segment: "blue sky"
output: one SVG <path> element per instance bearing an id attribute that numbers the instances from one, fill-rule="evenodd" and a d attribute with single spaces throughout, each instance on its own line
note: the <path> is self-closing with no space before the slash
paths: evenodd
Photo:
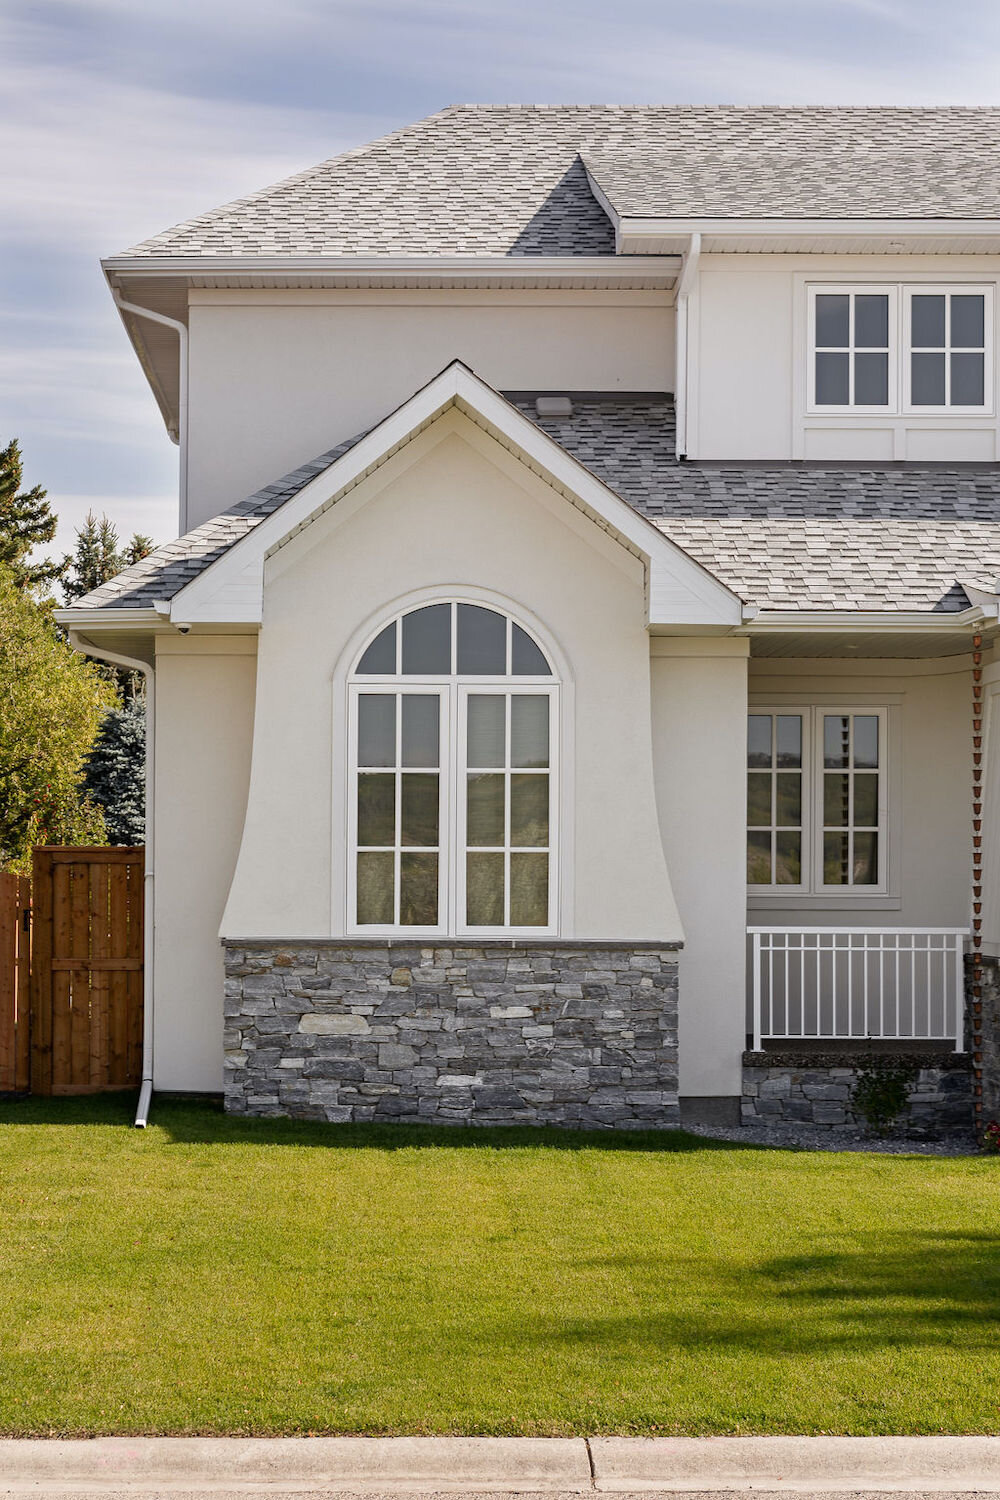
<path id="1" fill-rule="evenodd" d="M 62 522 L 59 542 L 67 548 L 87 507 L 106 511 L 125 534 L 139 528 L 164 541 L 175 529 L 176 457 L 104 285 L 99 258 L 208 208 L 455 102 L 618 103 L 1000 103 L 1000 5 L 986 0 L 685 0 L 400 0 L 4 0 L 0 20 L 0 442 L 20 438 L 29 482 L 46 484 Z"/>

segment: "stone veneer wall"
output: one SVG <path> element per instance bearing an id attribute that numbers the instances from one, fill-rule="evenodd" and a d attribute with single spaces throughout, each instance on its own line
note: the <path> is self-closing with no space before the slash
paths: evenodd
<path id="1" fill-rule="evenodd" d="M 776 1052 L 744 1052 L 741 1114 L 744 1125 L 777 1120 L 821 1126 L 865 1125 L 850 1108 L 850 1096 L 859 1069 L 867 1063 L 842 1052 L 784 1053 Z M 889 1065 L 900 1062 L 915 1063 L 920 1069 L 916 1083 L 911 1090 L 908 1117 L 901 1124 L 912 1129 L 970 1128 L 973 1122 L 971 1065 L 968 1054 L 915 1052 L 907 1054 L 880 1054 L 874 1061 Z"/>
<path id="2" fill-rule="evenodd" d="M 295 940 L 287 942 L 226 942 L 225 1097 L 227 1111 L 337 1121 L 453 1122 L 460 1124 L 552 1124 L 581 1127 L 667 1127 L 679 1124 L 677 1068 L 677 952 L 671 945 L 493 941 L 466 943 Z"/>
<path id="3" fill-rule="evenodd" d="M 984 1126 L 992 1120 L 1000 1120 L 1000 959 L 983 956 L 982 961 L 982 1006 L 981 1045 L 982 1122 Z"/>

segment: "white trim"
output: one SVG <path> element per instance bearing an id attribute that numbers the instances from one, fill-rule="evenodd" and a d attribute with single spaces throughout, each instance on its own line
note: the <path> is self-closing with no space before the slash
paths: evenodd
<path id="1" fill-rule="evenodd" d="M 500 441 L 648 565 L 647 616 L 648 624 L 732 628 L 742 620 L 742 605 L 737 596 L 519 411 L 456 360 L 328 468 L 249 532 L 174 597 L 170 615 L 187 623 L 262 620 L 264 558 L 297 533 L 452 405 Z"/>
<path id="2" fill-rule="evenodd" d="M 515 256 L 509 255 L 256 255 L 125 256 L 103 258 L 101 265 L 109 279 L 113 276 L 152 278 L 205 278 L 274 276 L 320 276 L 333 282 L 354 283 L 359 277 L 482 280 L 536 283 L 547 278 L 586 283 L 598 278 L 610 282 L 674 283 L 682 262 L 679 254 L 648 255 L 632 258 L 616 255 Z"/>

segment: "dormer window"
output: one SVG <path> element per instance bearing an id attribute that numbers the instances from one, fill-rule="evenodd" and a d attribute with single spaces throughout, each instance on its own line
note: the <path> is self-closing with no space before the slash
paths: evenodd
<path id="1" fill-rule="evenodd" d="M 992 287 L 957 285 L 874 285 L 810 286 L 808 306 L 809 336 L 808 409 L 818 415 L 844 412 L 917 415 L 986 413 L 992 409 Z"/>

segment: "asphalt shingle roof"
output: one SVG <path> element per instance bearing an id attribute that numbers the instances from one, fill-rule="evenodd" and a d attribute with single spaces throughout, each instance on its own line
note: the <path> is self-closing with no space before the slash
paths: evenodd
<path id="1" fill-rule="evenodd" d="M 668 396 L 613 396 L 575 395 L 570 418 L 537 418 L 533 396 L 513 395 L 513 403 L 576 458 L 743 599 L 765 609 L 905 610 L 956 611 L 969 605 L 960 581 L 975 581 L 987 589 L 1000 573 L 1000 466 L 911 464 L 878 468 L 839 465 L 678 463 L 674 457 L 674 408 Z M 358 436 L 330 450 L 186 535 L 169 543 L 78 602 L 78 607 L 137 608 L 168 599 L 357 442 Z"/>
<path id="2" fill-rule="evenodd" d="M 613 227 L 588 187 L 584 158 L 619 213 L 688 217 L 772 217 L 985 218 L 1000 216 L 1000 108 L 878 108 L 469 106 L 453 107 L 166 231 L 124 252 L 132 256 L 385 255 L 613 255 Z"/>

